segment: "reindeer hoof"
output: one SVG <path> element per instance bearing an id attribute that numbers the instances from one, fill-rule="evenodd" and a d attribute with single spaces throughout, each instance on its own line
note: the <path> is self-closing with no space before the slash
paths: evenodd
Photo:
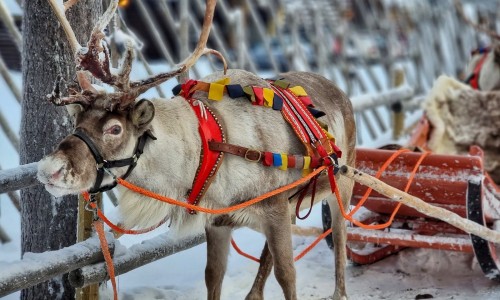
<path id="1" fill-rule="evenodd" d="M 342 293 L 335 291 L 335 292 L 332 299 L 335 300 L 348 300 L 347 294 L 346 296 L 345 293 Z"/>
<path id="2" fill-rule="evenodd" d="M 262 300 L 264 299 L 263 294 L 250 292 L 245 298 L 245 300 Z"/>

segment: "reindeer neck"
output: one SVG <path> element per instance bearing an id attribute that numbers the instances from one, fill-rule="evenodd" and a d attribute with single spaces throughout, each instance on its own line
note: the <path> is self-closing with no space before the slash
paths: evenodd
<path id="1" fill-rule="evenodd" d="M 182 97 L 175 97 L 169 100 L 163 99 L 158 99 L 153 101 L 155 108 L 155 116 L 151 124 L 152 133 L 156 136 L 157 140 L 148 142 L 142 155 L 137 167 L 131 175 L 131 180 L 137 181 L 145 187 L 154 190 L 160 189 L 165 191 L 169 191 L 169 194 L 175 190 L 184 191 L 190 188 L 198 166 L 201 147 L 201 143 L 198 131 L 198 121 L 194 113 L 187 102 Z M 162 178 L 162 182 L 157 182 L 155 178 Z"/>

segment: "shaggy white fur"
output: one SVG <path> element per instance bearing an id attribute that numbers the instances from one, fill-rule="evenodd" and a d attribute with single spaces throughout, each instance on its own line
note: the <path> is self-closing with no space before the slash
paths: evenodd
<path id="1" fill-rule="evenodd" d="M 428 143 L 428 147 L 434 152 L 439 153 L 456 154 L 457 150 L 452 140 L 449 135 L 448 129 L 449 130 L 443 120 L 443 115 L 451 115 L 446 101 L 452 101 L 457 98 L 457 91 L 466 90 L 470 90 L 471 87 L 451 77 L 443 75 L 437 78 L 423 105 L 427 117 L 433 126 L 434 127 L 431 133 Z"/>

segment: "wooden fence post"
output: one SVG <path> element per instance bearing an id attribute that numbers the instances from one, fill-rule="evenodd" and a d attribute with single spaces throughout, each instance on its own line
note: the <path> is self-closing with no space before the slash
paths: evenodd
<path id="1" fill-rule="evenodd" d="M 400 138 L 404 130 L 405 112 L 404 112 L 402 103 L 403 102 L 399 101 L 392 104 L 391 105 L 393 129 L 393 139 L 396 140 Z M 393 70 L 392 75 L 392 87 L 395 88 L 402 86 L 405 82 L 405 75 L 403 69 L 398 68 Z"/>
<path id="2" fill-rule="evenodd" d="M 92 211 L 86 210 L 86 202 L 81 195 L 80 197 L 79 195 L 78 208 L 77 238 L 77 242 L 81 242 L 91 237 L 93 230 L 92 226 L 94 215 Z M 76 288 L 76 300 L 99 300 L 99 285 L 100 284 L 96 283 L 82 288 Z M 102 207 L 102 194 L 95 195 L 98 205 L 98 207 Z"/>

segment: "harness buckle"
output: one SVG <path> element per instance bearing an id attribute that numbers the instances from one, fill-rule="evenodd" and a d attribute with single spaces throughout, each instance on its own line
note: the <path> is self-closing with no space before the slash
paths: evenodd
<path id="1" fill-rule="evenodd" d="M 93 221 L 95 221 L 99 220 L 98 211 L 97 207 L 91 207 L 92 204 L 95 204 L 95 200 L 94 200 L 90 202 L 87 202 L 85 206 L 85 210 L 93 213 Z"/>
<path id="2" fill-rule="evenodd" d="M 107 168 L 103 168 L 104 171 L 109 175 L 116 181 L 117 177 L 115 174 L 108 169 Z"/>
<path id="3" fill-rule="evenodd" d="M 251 149 L 247 149 L 244 156 L 245 160 L 246 160 L 250 162 L 259 162 L 261 160 L 262 156 L 262 152 L 258 150 Z M 249 156 L 252 152 L 254 153 L 258 153 L 258 158 L 256 159 L 250 159 Z"/>

